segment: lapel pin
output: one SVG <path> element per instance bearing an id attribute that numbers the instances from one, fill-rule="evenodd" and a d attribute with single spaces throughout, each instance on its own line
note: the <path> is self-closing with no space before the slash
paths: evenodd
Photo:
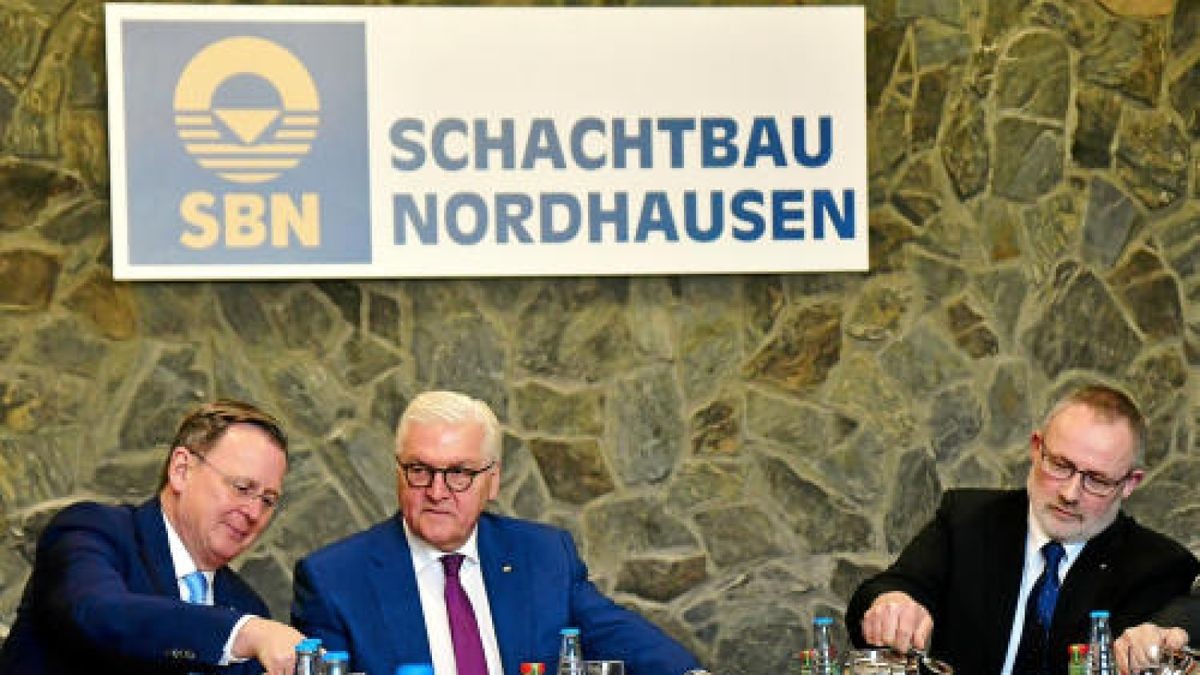
<path id="1" fill-rule="evenodd" d="M 506 564 L 502 566 L 502 572 L 507 573 L 508 573 L 512 572 L 513 568 L 510 564 Z"/>

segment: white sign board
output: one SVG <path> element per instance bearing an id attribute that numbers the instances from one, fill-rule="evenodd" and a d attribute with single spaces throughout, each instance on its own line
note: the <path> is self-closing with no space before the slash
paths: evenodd
<path id="1" fill-rule="evenodd" d="M 107 32 L 114 269 L 117 279 L 204 279 L 741 273 L 864 270 L 868 260 L 864 38 L 863 7 L 553 8 L 316 7 L 107 4 Z"/>

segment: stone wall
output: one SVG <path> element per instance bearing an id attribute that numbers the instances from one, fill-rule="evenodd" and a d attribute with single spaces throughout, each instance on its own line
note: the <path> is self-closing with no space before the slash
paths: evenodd
<path id="1" fill-rule="evenodd" d="M 4 0 L 0 5 L 0 475 L 0 627 L 11 622 L 37 533 L 50 514 L 73 499 L 140 500 L 149 495 L 174 422 L 194 403 L 219 395 L 244 396 L 280 413 L 296 439 L 285 509 L 241 568 L 286 616 L 291 566 L 299 555 L 394 512 L 390 435 L 399 412 L 414 393 L 430 387 L 460 388 L 490 401 L 505 424 L 504 481 L 497 510 L 565 525 L 575 533 L 599 584 L 685 641 L 725 675 L 777 673 L 790 652 L 804 645 L 813 614 L 841 611 L 857 580 L 887 563 L 934 509 L 941 489 L 962 485 L 1021 485 L 1027 466 L 1027 436 L 1049 397 L 1068 384 L 1093 376 L 1131 389 L 1151 418 L 1150 479 L 1128 506 L 1139 518 L 1200 550 L 1200 456 L 1195 447 L 1200 418 L 1200 313 L 1200 2 L 1154 3 L 1165 15 L 1119 0 L 868 0 L 871 272 L 864 274 L 490 280 L 233 283 L 115 283 L 110 271 L 101 3 L 96 0 Z"/>

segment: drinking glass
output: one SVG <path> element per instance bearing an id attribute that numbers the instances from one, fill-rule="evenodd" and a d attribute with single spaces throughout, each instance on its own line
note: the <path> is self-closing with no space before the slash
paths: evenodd
<path id="1" fill-rule="evenodd" d="M 588 660 L 584 662 L 584 671 L 586 675 L 624 675 L 625 671 L 624 666 L 624 662 L 619 660 Z"/>

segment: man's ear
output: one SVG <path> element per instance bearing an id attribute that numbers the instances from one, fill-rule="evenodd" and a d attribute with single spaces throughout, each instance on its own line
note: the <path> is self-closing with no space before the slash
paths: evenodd
<path id="1" fill-rule="evenodd" d="M 189 450 L 181 446 L 176 446 L 172 451 L 168 460 L 167 483 L 171 488 L 177 492 L 182 489 L 186 481 L 189 468 Z"/>

